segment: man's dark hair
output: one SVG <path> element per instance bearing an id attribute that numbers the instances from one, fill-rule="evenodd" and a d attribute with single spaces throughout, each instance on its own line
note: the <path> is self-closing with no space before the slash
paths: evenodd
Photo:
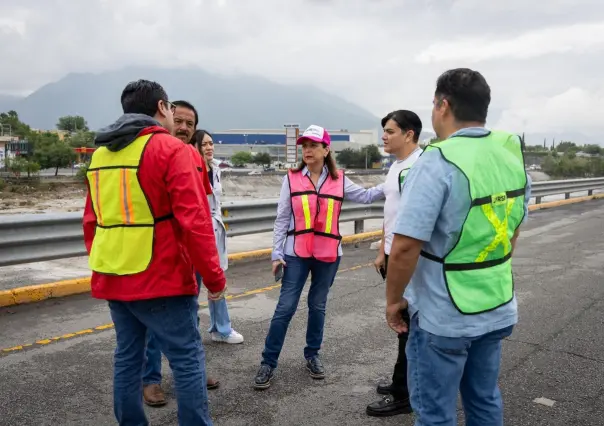
<path id="1" fill-rule="evenodd" d="M 413 139 L 416 144 L 419 140 L 420 134 L 422 130 L 422 124 L 421 120 L 417 114 L 411 111 L 407 110 L 399 110 L 388 113 L 382 120 L 381 123 L 383 128 L 389 120 L 393 120 L 398 126 L 402 131 L 413 131 L 414 133 Z"/>
<path id="2" fill-rule="evenodd" d="M 183 107 L 191 110 L 194 112 L 195 120 L 195 126 L 196 128 L 199 122 L 199 118 L 198 113 L 194 106 L 189 102 L 184 100 L 179 100 L 172 102 L 173 103 L 171 104 L 177 107 Z"/>
<path id="3" fill-rule="evenodd" d="M 163 101 L 168 102 L 168 98 L 167 94 L 163 88 L 159 83 L 147 80 L 140 79 L 129 83 L 124 89 L 121 96 L 121 102 L 124 114 L 134 113 L 143 114 L 153 117 L 157 112 L 159 101 Z"/>
<path id="4" fill-rule="evenodd" d="M 459 68 L 446 71 L 438 78 L 436 86 L 435 97 L 440 101 L 446 99 L 456 120 L 460 122 L 474 122 L 485 123 L 487 118 L 488 110 L 491 98 L 491 93 L 490 88 L 485 79 L 479 72 L 465 68 Z"/>

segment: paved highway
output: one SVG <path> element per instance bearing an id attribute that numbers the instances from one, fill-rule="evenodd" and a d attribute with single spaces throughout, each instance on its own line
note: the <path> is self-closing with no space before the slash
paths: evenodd
<path id="1" fill-rule="evenodd" d="M 390 376 L 395 357 L 397 339 L 384 323 L 384 284 L 370 265 L 375 254 L 366 242 L 358 248 L 348 247 L 329 300 L 323 356 L 327 371 L 327 379 L 319 383 L 309 378 L 302 357 L 306 319 L 305 298 L 292 322 L 273 387 L 263 393 L 250 388 L 259 361 L 265 335 L 279 291 L 270 275 L 267 262 L 258 261 L 235 266 L 228 274 L 232 293 L 236 295 L 229 303 L 234 325 L 245 337 L 246 343 L 234 347 L 211 343 L 204 331 L 209 371 L 222 379 L 221 389 L 210 392 L 212 414 L 217 426 L 260 425 L 412 425 L 410 415 L 383 419 L 367 418 L 364 413 L 365 405 L 377 398 L 374 387 L 378 379 Z M 533 213 L 521 235 L 514 262 L 521 320 L 513 335 L 505 342 L 501 384 L 505 402 L 505 425 L 524 426 L 600 426 L 604 417 L 604 258 L 604 201 L 594 201 Z M 115 425 L 112 409 L 112 358 L 114 335 L 105 303 L 83 295 L 35 304 L 0 309 L 0 426 L 83 425 Z M 176 425 L 175 401 L 164 407 L 147 410 L 153 425 Z M 167 390 L 172 397 L 173 388 L 168 366 L 164 365 Z M 555 401 L 552 407 L 534 402 L 537 397 Z M 202 322 L 207 323 L 207 309 L 202 307 Z"/>

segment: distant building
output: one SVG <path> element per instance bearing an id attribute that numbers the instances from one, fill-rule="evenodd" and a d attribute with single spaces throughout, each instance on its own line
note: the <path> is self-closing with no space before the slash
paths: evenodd
<path id="1" fill-rule="evenodd" d="M 60 140 L 62 141 L 64 140 L 66 136 L 68 136 L 70 132 L 62 130 L 53 129 L 49 130 L 35 129 L 31 130 L 40 133 L 50 133 L 57 134 Z"/>
<path id="2" fill-rule="evenodd" d="M 4 168 L 6 165 L 6 159 L 13 158 L 22 155 L 27 155 L 30 150 L 30 142 L 26 140 L 21 140 L 15 136 L 0 136 L 0 168 Z"/>
<path id="3" fill-rule="evenodd" d="M 590 158 L 598 157 L 601 155 L 597 154 L 594 154 L 588 153 L 581 151 L 575 153 L 577 157 Z"/>
<path id="4" fill-rule="evenodd" d="M 212 133 L 216 157 L 223 159 L 229 159 L 234 153 L 242 151 L 247 151 L 254 154 L 264 152 L 269 153 L 275 162 L 285 163 L 285 144 L 286 140 L 285 129 L 232 129 Z M 332 149 L 336 154 L 345 148 L 360 149 L 364 146 L 373 144 L 378 145 L 378 136 L 377 131 L 371 130 L 363 130 L 355 132 L 350 132 L 344 129 L 336 130 L 327 129 L 330 135 L 332 143 Z M 304 129 L 302 127 L 299 132 L 302 133 Z"/>

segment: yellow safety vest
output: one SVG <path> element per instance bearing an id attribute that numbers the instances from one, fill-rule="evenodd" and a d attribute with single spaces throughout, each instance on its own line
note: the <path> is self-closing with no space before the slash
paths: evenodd
<path id="1" fill-rule="evenodd" d="M 87 176 L 89 191 L 97 221 L 96 230 L 89 258 L 89 267 L 95 272 L 122 276 L 137 274 L 146 271 L 152 260 L 156 223 L 172 217 L 172 214 L 155 220 L 149 203 L 138 178 L 138 171 L 142 155 L 152 134 L 139 137 L 124 149 L 114 153 L 105 147 L 98 148 L 93 154 L 90 166 L 87 171 Z"/>

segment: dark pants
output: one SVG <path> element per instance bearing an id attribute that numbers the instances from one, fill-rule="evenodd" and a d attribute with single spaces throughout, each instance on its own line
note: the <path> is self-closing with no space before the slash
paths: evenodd
<path id="1" fill-rule="evenodd" d="M 408 365 L 406 353 L 406 347 L 409 336 L 409 332 L 408 332 L 398 334 L 398 354 L 392 378 L 391 393 L 395 399 L 409 399 L 409 394 L 407 376 Z M 410 326 L 410 318 L 407 308 L 402 312 L 403 320 Z M 387 271 L 388 259 L 390 257 L 386 254 L 386 263 L 385 268 Z"/>

